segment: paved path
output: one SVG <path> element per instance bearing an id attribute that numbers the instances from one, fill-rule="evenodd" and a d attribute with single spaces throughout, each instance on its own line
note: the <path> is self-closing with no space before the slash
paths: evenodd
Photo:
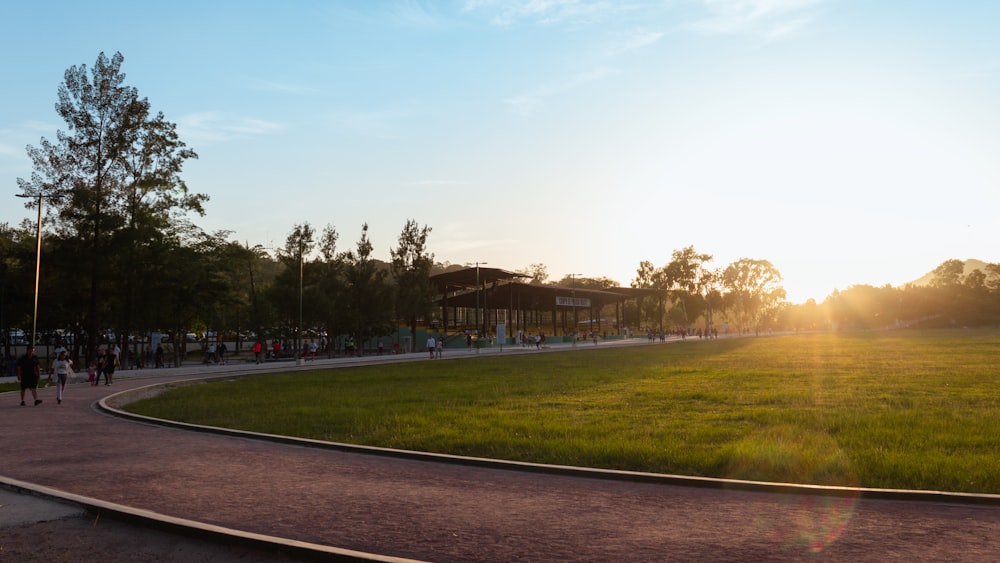
<path id="1" fill-rule="evenodd" d="M 44 404 L 19 408 L 16 394 L 0 395 L 0 475 L 106 501 L 229 528 L 377 554 L 430 561 L 787 560 L 1000 560 L 1000 506 L 807 496 L 686 487 L 540 474 L 349 453 L 175 429 L 121 419 L 97 412 L 94 403 L 114 391 L 150 384 L 154 369 L 140 373 L 123 372 L 112 387 L 70 386 L 63 404 L 56 406 L 52 387 L 41 391 Z M 162 380 L 190 378 L 193 372 L 236 370 L 241 366 L 210 368 L 193 366 L 170 371 Z"/>

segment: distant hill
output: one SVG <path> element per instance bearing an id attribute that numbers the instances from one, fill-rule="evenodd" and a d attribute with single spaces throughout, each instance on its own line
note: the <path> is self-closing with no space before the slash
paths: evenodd
<path id="1" fill-rule="evenodd" d="M 975 259 L 969 259 L 964 262 L 963 276 L 967 275 L 976 270 L 977 269 L 984 271 L 988 263 Z M 933 270 L 920 278 L 909 283 L 915 286 L 929 286 L 934 277 Z"/>

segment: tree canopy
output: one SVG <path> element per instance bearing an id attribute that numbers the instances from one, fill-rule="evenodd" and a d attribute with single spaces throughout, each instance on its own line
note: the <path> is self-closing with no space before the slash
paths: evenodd
<path id="1" fill-rule="evenodd" d="M 87 356 L 93 358 L 101 326 L 108 326 L 112 320 L 129 328 L 139 289 L 138 266 L 156 261 L 155 253 L 175 233 L 183 230 L 187 212 L 201 214 L 206 195 L 190 194 L 180 176 L 184 161 L 198 156 L 177 137 L 175 126 L 160 113 L 153 114 L 149 100 L 140 97 L 136 88 L 127 85 L 121 67 L 125 57 L 116 52 L 110 59 L 102 51 L 91 69 L 84 65 L 69 67 L 59 88 L 56 110 L 68 129 L 57 131 L 55 143 L 42 137 L 39 147 L 26 148 L 34 168 L 30 180 L 17 179 L 24 195 L 48 204 L 47 220 L 68 241 L 86 279 L 88 309 L 81 319 L 87 335 Z M 124 278 L 111 272 L 125 272 Z"/>

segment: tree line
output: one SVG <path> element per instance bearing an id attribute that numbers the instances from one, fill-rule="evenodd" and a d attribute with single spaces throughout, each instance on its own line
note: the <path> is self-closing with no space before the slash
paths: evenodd
<path id="1" fill-rule="evenodd" d="M 800 305 L 786 302 L 781 273 L 767 260 L 743 258 L 721 268 L 709 267 L 713 257 L 690 246 L 673 252 L 670 261 L 658 268 L 648 261 L 641 262 L 631 287 L 659 289 L 662 299 L 644 299 L 636 303 L 639 317 L 652 327 L 679 327 L 712 331 L 723 322 L 733 330 L 756 333 L 763 331 L 878 329 L 918 326 L 927 327 L 1000 325 L 1000 263 L 983 263 L 981 267 L 967 268 L 965 262 L 955 259 L 946 260 L 932 271 L 924 283 L 908 283 L 901 287 L 858 285 L 835 291 L 820 303 L 810 300 Z M 559 284 L 585 287 L 586 280 L 564 280 Z"/>
<path id="2" fill-rule="evenodd" d="M 204 232 L 191 218 L 203 216 L 208 195 L 190 191 L 181 176 L 185 162 L 198 157 L 178 136 L 176 126 L 125 81 L 122 54 L 99 55 L 93 67 L 73 66 L 65 72 L 54 108 L 66 124 L 53 141 L 42 137 L 39 145 L 26 147 L 33 166 L 29 179 L 17 179 L 28 209 L 41 210 L 44 226 L 38 318 L 32 318 L 37 222 L 27 218 L 17 227 L 0 223 L 0 328 L 27 327 L 34 321 L 41 330 L 63 329 L 71 336 L 75 357 L 94 358 L 97 348 L 115 338 L 128 353 L 128 337 L 162 330 L 174 335 L 178 354 L 183 354 L 184 334 L 193 329 L 213 329 L 263 338 L 286 338 L 306 328 L 333 334 L 351 334 L 361 342 L 407 325 L 412 332 L 435 317 L 435 293 L 428 278 L 448 265 L 436 263 L 426 244 L 431 228 L 408 219 L 387 262 L 375 259 L 366 223 L 352 248 L 338 250 L 339 233 L 331 224 L 318 233 L 309 223 L 294 225 L 282 248 L 270 249 L 233 241 L 230 231 Z M 995 264 L 967 276 L 950 260 L 935 270 L 935 283 L 927 287 L 885 288 L 854 287 L 831 295 L 824 303 L 786 304 L 780 272 L 767 260 L 744 258 L 722 268 L 709 268 L 712 257 L 689 247 L 673 252 L 671 260 L 660 267 L 642 261 L 630 286 L 656 291 L 629 304 L 633 316 L 649 326 L 712 326 L 723 320 L 743 330 L 889 325 L 899 319 L 962 319 L 956 322 L 997 322 L 1000 268 Z M 600 289 L 616 285 L 607 278 L 560 279 L 561 285 Z M 544 264 L 533 264 L 523 271 L 537 283 L 547 282 Z"/>
<path id="3" fill-rule="evenodd" d="M 795 329 L 836 329 L 840 330 L 898 328 L 917 326 L 930 328 L 995 326 L 1000 325 L 1000 263 L 984 263 L 982 267 L 968 268 L 962 260 L 950 259 L 943 262 L 931 271 L 925 283 L 909 283 L 900 287 L 886 286 L 856 285 L 843 290 L 836 290 L 821 303 L 811 301 L 801 305 L 783 307 L 776 318 L 777 326 Z"/>
<path id="4" fill-rule="evenodd" d="M 0 328 L 35 326 L 44 330 L 65 329 L 65 340 L 73 342 L 75 356 L 94 358 L 97 348 L 113 338 L 124 346 L 129 336 L 162 329 L 181 336 L 194 327 L 223 327 L 232 331 L 280 337 L 302 325 L 349 333 L 363 339 L 382 332 L 398 318 L 413 326 L 434 302 L 428 277 L 433 258 L 425 247 L 430 228 L 408 220 L 388 265 L 373 258 L 366 224 L 354 249 L 337 252 L 337 232 L 331 225 L 318 237 L 309 224 L 295 225 L 283 249 L 264 249 L 232 241 L 230 232 L 205 233 L 191 219 L 202 215 L 209 195 L 191 192 L 181 177 L 184 164 L 198 155 L 178 137 L 176 126 L 126 82 L 121 52 L 109 57 L 101 52 L 92 67 L 74 65 L 65 72 L 54 108 L 66 125 L 53 140 L 42 138 L 38 146 L 27 146 L 33 173 L 17 180 L 28 208 L 38 210 L 44 226 L 43 271 L 37 293 L 42 306 L 33 320 L 36 230 L 43 228 L 26 218 L 19 227 L 0 224 Z M 309 307 L 295 316 L 302 297 L 308 298 Z M 8 350 L 12 338 L 3 339 Z M 308 258 L 316 249 L 319 258 Z"/>

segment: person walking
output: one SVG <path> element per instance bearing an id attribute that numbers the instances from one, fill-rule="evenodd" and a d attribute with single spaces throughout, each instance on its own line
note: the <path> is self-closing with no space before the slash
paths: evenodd
<path id="1" fill-rule="evenodd" d="M 106 381 L 105 385 L 109 385 L 113 384 L 113 377 L 117 367 L 120 365 L 119 356 L 119 352 L 110 350 L 106 356 L 106 364 L 105 369 L 106 377 Z"/>
<path id="2" fill-rule="evenodd" d="M 432 335 L 427 338 L 426 344 L 429 355 L 429 359 L 434 359 L 434 356 L 436 347 L 436 343 L 435 339 Z"/>
<path id="3" fill-rule="evenodd" d="M 106 372 L 107 358 L 108 356 L 104 349 L 99 349 L 96 361 L 96 377 L 93 383 L 94 386 L 99 385 L 103 374 L 106 386 L 109 380 Z"/>
<path id="4" fill-rule="evenodd" d="M 444 338 L 441 336 L 439 336 L 436 342 L 436 346 L 435 351 L 436 358 L 441 359 L 443 352 L 443 348 Z"/>
<path id="5" fill-rule="evenodd" d="M 67 352 L 64 350 L 59 352 L 58 357 L 52 362 L 48 379 L 51 383 L 53 375 L 56 377 L 56 388 L 57 404 L 61 404 L 63 397 L 66 384 L 71 371 L 72 361 L 68 359 Z"/>
<path id="6" fill-rule="evenodd" d="M 25 407 L 25 391 L 30 390 L 36 407 L 42 403 L 42 399 L 38 399 L 37 388 L 39 381 L 40 375 L 38 358 L 35 355 L 35 350 L 33 346 L 29 346 L 25 354 L 18 359 L 15 366 L 17 379 L 20 383 L 20 396 L 21 400 L 20 405 Z"/>
<path id="7" fill-rule="evenodd" d="M 258 340 L 254 344 L 252 350 L 255 360 L 256 365 L 261 363 L 262 343 Z"/>

